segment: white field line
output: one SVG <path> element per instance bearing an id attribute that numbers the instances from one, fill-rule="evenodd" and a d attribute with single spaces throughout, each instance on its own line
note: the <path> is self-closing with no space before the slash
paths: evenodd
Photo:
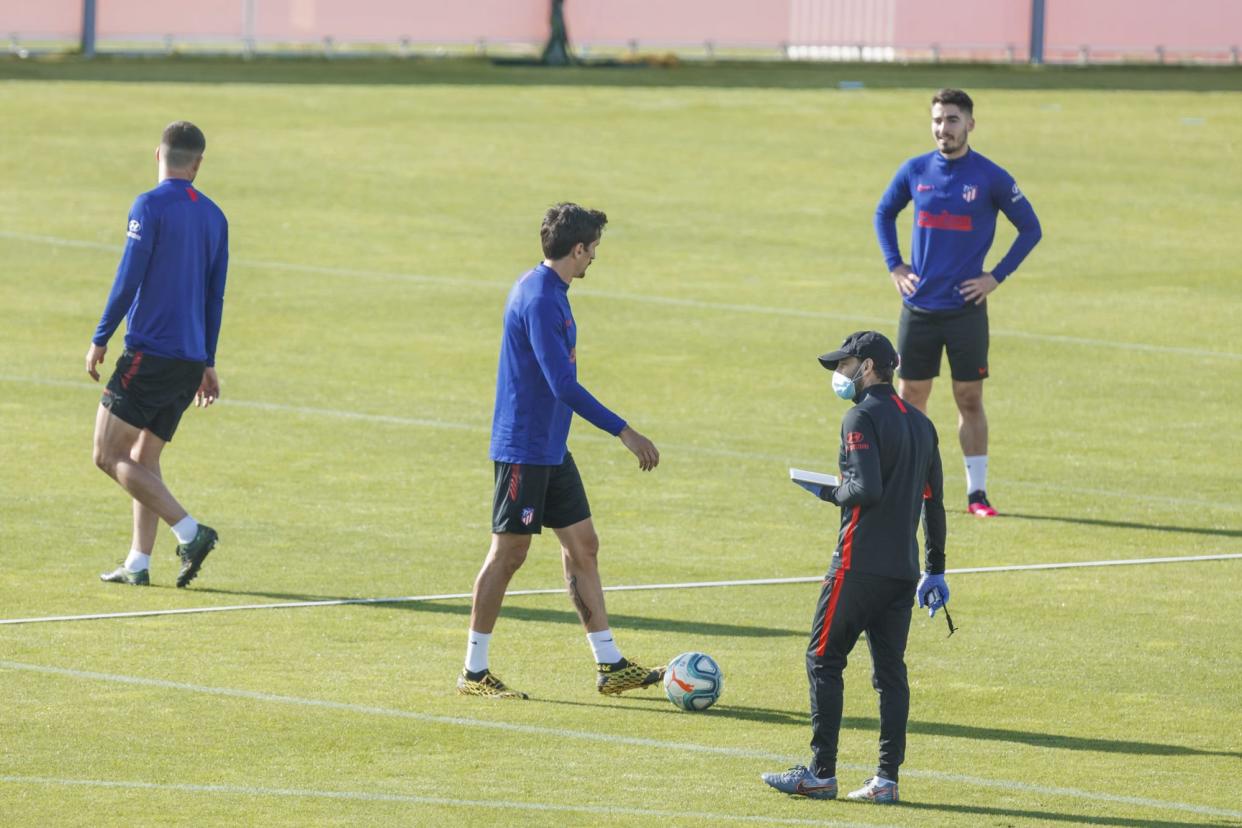
<path id="1" fill-rule="evenodd" d="M 600 806 L 502 800 L 474 800 L 377 792 L 301 789 L 208 784 L 172 784 L 125 780 L 76 779 L 35 776 L 0 776 L 0 783 L 33 786 L 77 787 L 185 794 L 219 794 L 242 797 L 274 797 L 394 803 L 440 807 L 585 814 L 607 817 L 626 815 L 653 818 L 683 819 L 692 818 L 709 824 L 713 822 L 837 826 L 844 828 L 877 828 L 873 823 L 851 823 L 818 819 L 806 819 L 649 809 L 623 806 Z"/>
<path id="2" fill-rule="evenodd" d="M 180 608 L 174 609 L 0 619 L 0 625 L 6 625 L 148 617 L 255 610 L 308 608 L 334 606 L 412 603 L 472 598 L 471 592 L 400 597 L 336 599 Z M 947 569 L 946 574 L 953 575 L 1097 567 L 1242 559 L 1242 553 L 1078 562 L 1052 563 Z M 612 592 L 782 585 L 821 582 L 823 575 L 793 577 L 607 586 L 602 590 Z M 565 589 L 557 587 L 506 591 L 505 597 L 561 594 Z"/>
<path id="3" fill-rule="evenodd" d="M 892 324 L 894 318 L 885 318 L 749 304 L 722 303 L 645 294 L 636 294 L 579 287 L 574 294 L 632 302 L 736 313 L 882 324 Z M 276 269 L 332 276 L 439 285 L 460 289 L 508 290 L 512 282 L 414 274 L 364 269 L 307 265 L 285 262 L 239 258 L 230 260 L 233 265 L 263 269 Z M 1070 346 L 1185 355 L 1242 362 L 1242 353 L 1183 347 L 1001 329 L 991 329 L 992 336 L 1012 337 Z M 0 238 L 28 243 L 120 253 L 121 248 L 116 245 L 42 235 L 0 231 Z"/>
<path id="4" fill-rule="evenodd" d="M 279 403 L 221 398 L 219 404 L 231 407 L 377 424 L 416 427 L 490 434 L 490 425 L 483 423 L 467 423 L 394 415 L 371 414 L 347 410 L 283 404 Z M 787 458 L 779 456 L 717 447 L 660 443 L 664 450 L 738 459 L 785 463 Z M 0 381 L 44 386 L 85 389 L 99 392 L 102 386 L 84 380 L 80 381 L 0 375 Z M 604 441 L 613 442 L 615 438 L 583 430 L 574 436 L 574 440 Z M 1192 501 L 1201 505 L 1204 501 Z"/>
<path id="5" fill-rule="evenodd" d="M 476 424 L 394 415 L 370 414 L 363 412 L 258 401 L 222 398 L 219 405 L 257 410 L 280 412 L 302 416 L 327 418 L 387 425 L 408 426 L 470 432 L 484 434 L 489 433 L 489 427 L 481 422 Z M 1106 497 L 1163 505 L 1180 505 L 1234 512 L 1242 511 L 1242 504 L 1181 497 L 1143 494 L 1036 481 L 1004 480 L 1005 485 L 1034 490 Z M 680 452 L 752 461 L 788 464 L 794 461 L 786 456 L 700 445 L 671 444 L 662 442 L 660 446 L 668 452 Z M 0 374 L 0 381 L 51 387 L 74 388 L 98 392 L 101 386 L 85 381 Z M 583 429 L 574 435 L 574 440 L 613 442 L 614 438 Z M 946 474 L 946 480 L 960 480 L 961 476 Z"/>
<path id="6" fill-rule="evenodd" d="M 397 709 L 275 694 L 241 689 L 197 685 L 160 679 L 95 672 L 0 660 L 0 669 L 4 669 L 83 680 L 172 690 L 199 694 L 410 720 L 451 727 L 467 727 L 612 745 L 621 745 L 789 764 L 794 760 L 782 754 L 741 748 L 669 741 L 589 731 L 440 715 Z M 1011 780 L 991 779 L 937 771 L 903 769 L 904 776 L 1040 795 L 1108 802 L 1146 808 L 1183 811 L 1203 815 L 1242 819 L 1242 812 L 1194 804 L 1112 794 L 1102 791 L 1038 785 Z M 871 770 L 873 765 L 838 764 L 839 768 L 859 771 Z"/>

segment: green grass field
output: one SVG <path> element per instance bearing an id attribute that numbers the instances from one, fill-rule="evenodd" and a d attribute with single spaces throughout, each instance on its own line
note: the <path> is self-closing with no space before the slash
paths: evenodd
<path id="1" fill-rule="evenodd" d="M 1238 400 L 1242 369 L 1238 183 L 1242 180 L 1242 75 L 1234 71 L 698 67 L 557 72 L 453 63 L 0 62 L 0 619 L 468 592 L 488 542 L 492 474 L 487 449 L 501 309 L 510 282 L 539 259 L 537 223 L 547 205 L 566 198 L 607 210 L 611 220 L 595 266 L 573 290 L 582 382 L 662 448 L 661 468 L 646 476 L 618 442 L 578 421 L 570 439 L 593 502 L 608 585 L 816 576 L 827 568 L 838 516 L 788 483 L 786 467 L 831 468 L 843 411 L 814 357 L 860 326 L 894 333 L 899 305 L 870 230 L 873 205 L 902 159 L 931 149 L 925 103 L 936 85 L 963 84 L 977 99 L 975 148 L 1014 173 L 1044 222 L 1044 242 L 992 299 L 991 497 L 1004 516 L 987 522 L 967 516 L 952 400 L 943 385 L 931 397 L 948 473 L 950 568 L 1242 553 Z M 908 656 L 914 698 L 899 808 L 789 799 L 764 787 L 757 775 L 807 760 L 809 732 L 804 654 L 817 583 L 610 593 L 611 620 L 625 654 L 655 663 L 692 648 L 714 654 L 728 676 L 725 696 L 706 714 L 680 714 L 656 692 L 609 700 L 595 693 L 589 647 L 564 595 L 511 596 L 493 641 L 492 667 L 533 700 L 502 704 L 454 696 L 470 605 L 461 599 L 0 625 L 0 825 L 772 824 L 1189 826 L 1242 824 L 1242 559 L 950 576 L 957 636 L 916 611 Z M 149 590 L 97 582 L 129 549 L 129 502 L 90 462 L 91 431 L 99 390 L 83 373 L 83 356 L 112 280 L 131 198 L 154 184 L 158 130 L 177 117 L 199 122 L 210 143 L 198 184 L 229 213 L 233 256 L 218 363 L 225 396 L 219 407 L 188 413 L 163 465 L 175 494 L 223 537 L 192 589 L 174 590 L 173 536 L 162 528 Z M 840 778 L 851 789 L 873 768 L 878 722 L 863 643 L 847 671 Z M 559 555 L 551 535 L 538 540 L 513 589 L 560 587 Z M 1014 235 L 1003 221 L 991 264 Z M 863 79 L 864 90 L 837 91 L 841 79 Z"/>

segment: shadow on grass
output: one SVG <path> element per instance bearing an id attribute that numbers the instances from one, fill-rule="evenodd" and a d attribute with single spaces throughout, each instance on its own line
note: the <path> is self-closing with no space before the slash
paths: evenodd
<path id="1" fill-rule="evenodd" d="M 1242 538 L 1242 529 L 1222 529 L 1176 526 L 1125 521 L 1070 517 L 1050 515 L 1036 515 L 1010 512 L 1006 511 L 1001 514 L 1001 518 L 1040 521 L 1047 521 L 1106 528 L 1134 529 L 1183 534 L 1193 534 L 1233 538 Z"/>
<path id="2" fill-rule="evenodd" d="M 20 80 L 158 83 L 238 83 L 277 84 L 544 86 L 606 86 L 817 89 L 836 91 L 841 83 L 866 87 L 932 90 L 947 85 L 968 88 L 1228 91 L 1242 91 L 1242 71 L 1235 67 L 1185 66 L 1048 66 L 965 64 L 852 64 L 770 61 L 683 62 L 670 65 L 615 63 L 557 68 L 494 63 L 485 59 L 441 59 L 382 57 L 331 60 L 313 56 L 252 59 L 203 56 L 100 56 L 89 62 L 73 56 L 24 60 L 0 56 L 0 79 Z"/>
<path id="3" fill-rule="evenodd" d="M 1242 752 L 1208 750 L 1176 745 L 1136 741 L 1093 738 L 935 722 L 909 721 L 908 732 L 913 734 L 1017 743 L 1035 747 L 1063 750 L 1088 751 L 1154 756 L 1214 756 L 1242 759 Z M 844 717 L 841 725 L 854 729 L 879 729 L 878 719 L 868 717 Z"/>
<path id="4" fill-rule="evenodd" d="M 785 637 L 802 638 L 807 635 L 807 631 L 756 626 L 708 622 L 700 619 L 688 620 L 619 614 L 609 612 L 611 626 L 625 630 L 648 630 L 677 633 L 692 636 L 694 640 L 712 636 L 733 637 L 769 638 Z M 509 603 L 502 608 L 501 619 L 569 624 L 578 627 L 580 622 L 575 611 L 520 606 Z M 369 601 L 350 605 L 393 608 L 411 611 L 469 616 L 472 607 L 467 603 L 444 603 L 432 601 Z M 213 594 L 259 597 L 295 602 L 306 601 L 351 601 L 356 599 L 346 597 L 202 588 L 196 588 L 194 592 Z"/>
<path id="5" fill-rule="evenodd" d="M 1200 818 L 1190 822 L 1174 820 L 1144 818 L 1109 817 L 1096 814 L 1079 814 L 1050 811 L 992 807 L 961 804 L 922 802 L 902 802 L 895 807 L 903 811 L 910 810 L 976 815 L 981 817 L 1014 818 L 1030 819 L 1039 822 L 1057 822 L 1111 826 L 1126 828 L 1199 828 L 1212 824 Z M 1236 822 L 1220 821 L 1221 825 L 1236 825 Z"/>
<path id="6" fill-rule="evenodd" d="M 622 696 L 614 697 L 613 701 L 588 702 L 532 697 L 530 701 L 561 706 L 588 707 L 602 709 L 622 708 L 660 715 L 685 716 L 700 716 L 706 720 L 719 719 L 731 719 L 775 725 L 795 725 L 801 727 L 809 727 L 809 713 L 794 713 L 790 711 L 729 704 L 721 702 L 704 711 L 693 713 L 683 711 L 673 706 L 664 695 L 663 690 L 657 687 L 647 691 L 636 691 Z"/>
<path id="7" fill-rule="evenodd" d="M 1076 737 L 1042 733 L 939 723 L 911 721 L 908 725 L 908 733 L 914 734 L 1017 743 L 1040 748 L 1154 756 L 1211 756 L 1242 759 L 1242 752 L 1209 750 L 1157 743 Z M 707 718 L 725 718 L 769 724 L 808 727 L 810 722 L 809 712 L 776 709 L 719 703 L 701 714 L 688 714 L 672 706 L 657 687 L 654 695 L 628 695 L 617 698 L 632 710 L 634 702 L 648 705 L 646 712 L 675 715 L 701 715 Z M 876 718 L 846 716 L 842 720 L 842 729 L 879 732 L 879 724 Z M 616 707 L 616 701 L 584 702 L 556 699 L 531 699 L 546 704 L 603 708 Z"/>

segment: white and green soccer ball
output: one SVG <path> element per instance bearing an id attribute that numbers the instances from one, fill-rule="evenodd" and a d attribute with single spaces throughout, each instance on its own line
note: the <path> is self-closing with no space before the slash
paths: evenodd
<path id="1" fill-rule="evenodd" d="M 664 690 L 668 698 L 680 709 L 693 712 L 705 710 L 717 701 L 723 691 L 723 675 L 718 664 L 709 656 L 700 652 L 688 652 L 677 656 L 668 664 L 663 681 Z"/>

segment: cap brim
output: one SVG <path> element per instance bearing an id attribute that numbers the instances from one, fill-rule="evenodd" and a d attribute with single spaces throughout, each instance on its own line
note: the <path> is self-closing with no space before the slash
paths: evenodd
<path id="1" fill-rule="evenodd" d="M 843 350 L 838 350 L 821 355 L 817 358 L 824 368 L 828 370 L 834 370 L 841 360 L 851 355 Z"/>

